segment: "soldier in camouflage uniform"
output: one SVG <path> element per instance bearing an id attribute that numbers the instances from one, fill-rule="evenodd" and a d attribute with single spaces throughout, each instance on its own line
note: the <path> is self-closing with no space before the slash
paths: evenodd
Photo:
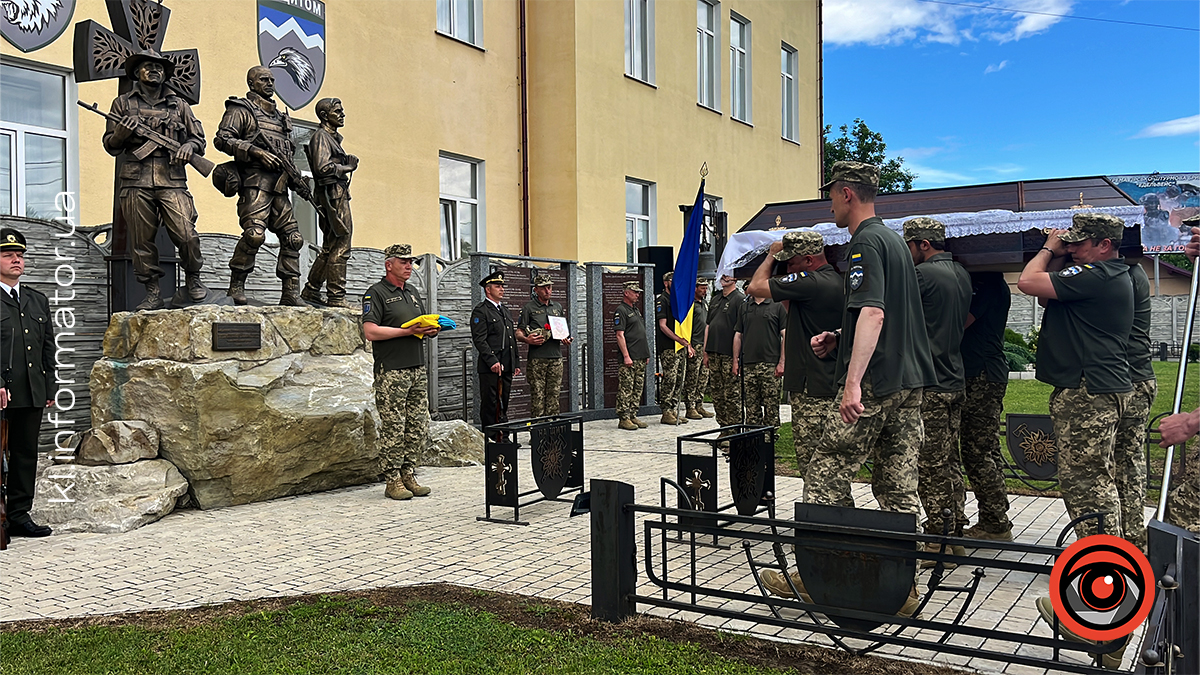
<path id="1" fill-rule="evenodd" d="M 696 420 L 714 417 L 713 413 L 703 407 L 703 393 L 707 390 L 708 370 L 704 363 L 704 339 L 707 328 L 708 306 L 708 279 L 697 278 L 693 315 L 691 341 L 692 350 L 687 358 L 683 399 L 687 406 L 686 418 Z"/>
<path id="2" fill-rule="evenodd" d="M 420 327 L 402 328 L 403 324 L 426 313 L 425 304 L 415 289 L 408 284 L 413 270 L 413 258 L 410 244 L 396 244 L 384 249 L 386 276 L 364 293 L 362 322 L 365 338 L 371 342 L 374 362 L 376 404 L 382 423 L 379 435 L 381 474 L 387 482 L 385 493 L 389 498 L 402 500 L 429 495 L 430 488 L 417 484 L 414 473 L 416 462 L 429 443 L 429 416 L 427 392 L 427 376 L 420 336 L 436 337 L 440 327 Z"/>
<path id="3" fill-rule="evenodd" d="M 704 345 L 705 355 L 704 365 L 710 369 L 708 393 L 712 400 L 718 425 L 722 427 L 742 423 L 742 404 L 740 383 L 733 373 L 733 337 L 745 299 L 744 293 L 737 289 L 736 279 L 728 275 L 721 277 L 722 292 L 711 301 Z"/>
<path id="4" fill-rule="evenodd" d="M 782 378 L 784 370 L 783 341 L 786 336 L 787 313 L 782 304 L 774 302 L 768 297 L 750 295 L 740 314 L 734 337 L 733 374 L 745 378 L 745 390 L 746 422 L 750 425 L 766 425 L 778 428 L 780 424 L 779 412 Z"/>
<path id="5" fill-rule="evenodd" d="M 650 353 L 645 331 L 644 319 L 637 307 L 643 291 L 638 281 L 629 281 L 624 283 L 622 304 L 616 309 L 613 319 L 618 349 L 623 362 L 618 368 L 618 388 L 616 400 L 616 410 L 619 420 L 619 429 L 636 430 L 649 426 L 637 418 L 637 411 L 644 394 L 645 372 Z"/>
<path id="6" fill-rule="evenodd" d="M 532 417 L 554 416 L 560 413 L 560 399 L 563 371 L 563 357 L 560 345 L 570 345 L 572 341 L 570 335 L 562 340 L 555 340 L 551 336 L 549 317 L 565 317 L 565 312 L 561 304 L 551 299 L 553 288 L 552 279 L 547 275 L 536 275 L 533 282 L 535 298 L 522 307 L 515 333 L 517 340 L 529 345 L 526 379 L 530 387 Z"/>
<path id="7" fill-rule="evenodd" d="M 1151 321 L 1150 283 L 1145 272 L 1138 263 L 1129 266 L 1129 274 L 1134 292 L 1134 311 L 1133 326 L 1127 340 L 1127 357 L 1133 389 L 1128 405 L 1124 409 L 1117 427 L 1114 452 L 1116 486 L 1122 510 L 1121 520 L 1125 538 L 1142 550 L 1146 550 L 1147 542 L 1144 511 L 1146 475 L 1145 434 L 1151 408 L 1157 394 L 1157 383 L 1152 364 L 1150 331 Z"/>
<path id="8" fill-rule="evenodd" d="M 656 299 L 655 307 L 656 331 L 656 350 L 661 376 L 657 391 L 657 402 L 662 412 L 660 423 L 669 425 L 686 424 L 688 419 L 677 417 L 678 404 L 681 397 L 686 371 L 686 359 L 690 356 L 694 356 L 695 351 L 687 340 L 674 332 L 673 327 L 675 323 L 671 308 L 671 288 L 674 272 L 668 272 L 663 275 L 664 291 Z M 682 345 L 683 349 L 677 349 L 676 345 Z"/>
<path id="9" fill-rule="evenodd" d="M 1045 245 L 1024 269 L 1017 285 L 1022 292 L 1047 301 L 1037 358 L 1037 379 L 1055 387 L 1050 399 L 1050 411 L 1057 439 L 1060 490 L 1069 515 L 1074 519 L 1091 512 L 1106 512 L 1106 532 L 1126 537 L 1121 517 L 1124 512 L 1115 477 L 1114 446 L 1118 424 L 1133 391 L 1127 359 L 1127 342 L 1134 323 L 1134 291 L 1128 268 L 1117 251 L 1125 228 L 1122 220 L 1105 214 L 1076 213 L 1070 230 L 1051 232 Z M 1098 532 L 1095 519 L 1074 526 L 1079 539 Z M 1050 263 L 1070 252 L 1073 265 L 1052 273 Z"/>

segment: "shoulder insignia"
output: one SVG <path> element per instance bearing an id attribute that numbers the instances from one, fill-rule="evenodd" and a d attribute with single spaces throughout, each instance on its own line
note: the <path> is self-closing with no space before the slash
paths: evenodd
<path id="1" fill-rule="evenodd" d="M 472 322 L 477 324 L 480 322 L 480 318 L 478 317 L 474 317 Z"/>
<path id="2" fill-rule="evenodd" d="M 855 254 L 851 254 L 850 259 L 853 260 L 858 260 L 862 258 L 862 254 L 860 253 L 853 253 Z"/>
<path id="3" fill-rule="evenodd" d="M 614 325 L 620 325 L 621 321 L 621 317 L 618 315 L 614 317 Z"/>
<path id="4" fill-rule="evenodd" d="M 854 291 L 858 290 L 863 284 L 865 280 L 865 268 L 860 264 L 855 264 L 850 267 L 848 275 L 850 289 Z"/>
<path id="5" fill-rule="evenodd" d="M 364 297 L 363 304 L 363 313 L 366 314 L 370 313 L 371 307 L 369 297 Z"/>
<path id="6" fill-rule="evenodd" d="M 1091 264 L 1086 264 L 1082 266 L 1087 269 L 1093 269 L 1094 266 Z"/>
<path id="7" fill-rule="evenodd" d="M 789 274 L 784 276 L 780 279 L 780 283 L 789 283 L 795 281 L 798 275 L 794 273 Z"/>
<path id="8" fill-rule="evenodd" d="M 1058 276 L 1065 277 L 1071 277 L 1076 275 L 1082 272 L 1083 268 L 1079 266 L 1071 266 L 1060 271 Z"/>

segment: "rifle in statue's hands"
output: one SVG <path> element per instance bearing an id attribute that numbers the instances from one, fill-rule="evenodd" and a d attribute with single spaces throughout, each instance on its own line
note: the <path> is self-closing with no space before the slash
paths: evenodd
<path id="1" fill-rule="evenodd" d="M 260 132 L 256 136 L 253 142 L 262 150 L 273 157 L 280 163 L 287 178 L 289 187 L 299 196 L 310 203 L 319 210 L 319 206 L 315 200 L 311 187 L 307 180 L 296 166 L 291 153 L 284 148 L 276 147 L 274 143 Z"/>
<path id="2" fill-rule="evenodd" d="M 142 161 L 153 152 L 160 147 L 168 150 L 173 153 L 181 147 L 181 143 L 151 128 L 139 119 L 135 128 L 137 134 L 147 139 L 145 143 L 130 153 L 137 159 Z M 187 162 L 204 177 L 209 177 L 216 164 L 194 151 Z M 76 104 L 86 109 L 94 112 L 119 125 L 124 124 L 124 119 L 120 117 L 99 109 L 96 103 L 89 105 L 80 100 Z"/>

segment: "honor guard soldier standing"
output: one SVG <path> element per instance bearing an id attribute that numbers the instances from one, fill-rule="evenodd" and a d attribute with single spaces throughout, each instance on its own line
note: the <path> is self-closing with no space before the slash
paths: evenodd
<path id="1" fill-rule="evenodd" d="M 186 164 L 195 155 L 203 155 L 206 145 L 203 129 L 186 102 L 164 84 L 174 74 L 174 63 L 151 49 L 131 54 L 124 63 L 126 76 L 136 81 L 132 89 L 114 99 L 109 113 L 122 122 L 109 120 L 103 138 L 104 150 L 122 160 L 117 180 L 118 200 L 127 227 L 133 267 L 137 278 L 146 288 L 146 297 L 135 309 L 140 310 L 162 309 L 165 304 L 161 298 L 159 282 L 164 273 L 159 266 L 159 252 L 155 242 L 160 225 L 166 227 L 171 240 L 177 248 L 185 274 L 187 295 L 194 302 L 204 301 L 208 291 L 199 279 L 204 259 L 195 225 L 197 214 L 192 197 L 187 188 Z M 141 160 L 133 154 L 149 142 L 137 130 L 140 123 L 180 144 L 175 151 L 159 146 Z"/>
<path id="2" fill-rule="evenodd" d="M 781 380 L 784 370 L 783 344 L 787 318 L 785 308 L 765 294 L 760 296 L 751 293 L 740 313 L 734 336 L 732 365 L 733 375 L 743 377 L 745 382 L 746 423 L 750 425 L 779 427 L 779 408 L 781 392 Z"/>
<path id="3" fill-rule="evenodd" d="M 213 172 L 214 184 L 227 196 L 238 195 L 237 211 L 242 235 L 230 260 L 231 278 L 227 294 L 239 305 L 246 305 L 245 281 L 253 270 L 256 254 L 266 239 L 267 229 L 277 235 L 280 244 L 276 272 L 282 283 L 280 305 L 306 306 L 299 296 L 299 254 L 304 242 L 294 215 L 288 192 L 289 187 L 306 199 L 310 198 L 309 188 L 293 165 L 294 146 L 291 139 L 292 123 L 286 111 L 279 110 L 274 99 L 275 81 L 269 68 L 254 65 L 247 73 L 248 92 L 244 98 L 230 97 L 225 104 L 225 111 L 214 140 L 215 147 L 235 158 L 236 170 L 224 163 Z"/>
<path id="4" fill-rule="evenodd" d="M 710 371 L 708 392 L 713 401 L 718 427 L 740 424 L 742 420 L 741 399 L 733 369 L 733 338 L 746 297 L 737 287 L 736 279 L 725 274 L 720 280 L 722 291 L 710 303 L 704 347 L 705 353 L 705 365 Z"/>
<path id="5" fill-rule="evenodd" d="M 424 303 L 415 289 L 408 284 L 413 271 L 413 259 L 410 244 L 394 244 L 384 250 L 386 276 L 364 293 L 362 325 L 365 337 L 373 343 L 375 399 L 382 424 L 379 436 L 381 474 L 387 482 L 385 494 L 394 500 L 429 495 L 431 489 L 417 484 L 414 474 L 416 462 L 429 443 L 429 418 L 426 369 L 420 336 L 435 337 L 441 328 L 420 326 L 404 328 L 403 324 L 427 313 Z"/>
<path id="6" fill-rule="evenodd" d="M 1126 539 L 1146 551 L 1147 541 L 1144 510 L 1146 478 L 1145 434 L 1152 406 L 1157 394 L 1157 383 L 1152 364 L 1150 329 L 1151 315 L 1150 283 L 1144 269 L 1135 262 L 1129 266 L 1129 273 L 1134 292 L 1133 326 L 1127 342 L 1127 357 L 1133 389 L 1128 405 L 1123 410 L 1117 429 L 1114 451 L 1116 485 L 1122 509 L 1121 520 Z"/>
<path id="7" fill-rule="evenodd" d="M 551 299 L 554 284 L 548 275 L 536 275 L 533 282 L 535 298 L 522 307 L 515 333 L 517 340 L 529 346 L 526 379 L 531 390 L 531 417 L 554 416 L 560 414 L 560 397 L 563 374 L 563 358 L 561 346 L 570 345 L 573 339 L 569 336 L 562 340 L 553 339 L 548 317 L 566 317 L 563 305 Z"/>
<path id="8" fill-rule="evenodd" d="M 673 329 L 674 321 L 671 306 L 671 288 L 673 281 L 673 272 L 667 272 L 663 276 L 664 291 L 656 299 L 655 307 L 656 333 L 656 350 L 661 377 L 657 390 L 657 402 L 662 412 L 661 423 L 671 425 L 688 423 L 686 417 L 681 419 L 677 417 L 678 407 L 686 377 L 687 356 L 694 356 L 695 351 L 688 340 L 676 334 Z M 676 350 L 676 344 L 683 345 L 683 350 Z"/>
<path id="9" fill-rule="evenodd" d="M 0 232 L 0 411 L 8 423 L 9 469 L 7 481 L 9 536 L 42 537 L 52 534 L 51 528 L 35 523 L 28 514 L 33 503 L 38 452 L 38 438 L 44 410 L 53 403 L 54 339 L 49 301 L 41 292 L 19 283 L 24 270 L 25 238 L 19 231 L 4 227 Z"/>
<path id="10" fill-rule="evenodd" d="M 345 124 L 345 114 L 341 101 L 335 98 L 322 98 L 314 107 L 321 124 L 313 133 L 305 150 L 316 184 L 315 194 L 319 219 L 318 223 L 323 239 L 321 250 L 314 261 L 301 297 L 312 302 L 321 303 L 320 289 L 323 284 L 327 285 L 328 293 L 323 304 L 333 307 L 345 307 L 347 263 L 350 256 L 351 238 L 353 230 L 349 188 L 351 175 L 358 167 L 358 158 L 345 152 L 341 144 L 343 137 L 337 130 Z"/>
<path id="11" fill-rule="evenodd" d="M 704 340 L 707 328 L 708 306 L 707 300 L 709 284 L 706 278 L 697 278 L 693 307 L 692 330 L 690 342 L 692 349 L 688 353 L 686 360 L 685 378 L 682 396 L 687 406 L 686 419 L 696 420 L 714 417 L 713 413 L 703 407 L 703 397 L 707 387 L 708 370 L 705 365 Z"/>
<path id="12" fill-rule="evenodd" d="M 771 298 L 788 306 L 787 313 L 783 388 L 790 393 L 792 434 L 799 472 L 803 475 L 819 439 L 828 411 L 834 407 L 834 398 L 837 392 L 837 361 L 835 353 L 818 358 L 810 344 L 811 337 L 836 330 L 841 324 L 844 301 L 843 278 L 826 260 L 823 237 L 812 230 L 786 233 L 782 241 L 772 244 L 769 255 L 754 273 L 749 289 L 752 295 L 769 294 Z M 777 278 L 770 277 L 775 261 L 787 262 L 787 274 Z"/>
<path id="13" fill-rule="evenodd" d="M 961 537 L 963 529 L 969 522 L 965 514 L 965 492 L 958 448 L 962 405 L 964 400 L 965 377 L 960 349 L 971 301 L 971 282 L 966 270 L 945 251 L 945 224 L 931 218 L 919 217 L 904 222 L 904 237 L 914 264 L 936 379 L 924 392 L 921 410 L 924 432 L 918 463 L 918 493 L 927 517 L 924 526 L 926 534 L 942 535 L 943 509 L 949 509 L 954 520 L 949 525 L 950 536 Z M 927 551 L 940 552 L 941 546 L 927 543 Z M 966 555 L 964 547 L 954 546 L 954 554 Z M 934 561 L 922 560 L 921 567 L 934 567 Z"/>
<path id="14" fill-rule="evenodd" d="M 1002 468 L 1004 464 L 996 430 L 999 426 L 1008 380 L 1008 362 L 1003 350 L 1004 333 L 1011 303 L 1011 294 L 1002 272 L 972 272 L 971 276 L 972 286 L 972 300 L 961 344 L 965 381 L 964 400 L 961 417 L 961 459 L 978 504 L 978 524 L 962 531 L 965 537 L 989 540 L 1012 541 L 1012 527 L 1007 515 L 1009 504 Z"/>
<path id="15" fill-rule="evenodd" d="M 644 393 L 645 371 L 650 355 L 642 313 L 636 308 L 643 291 L 638 281 L 626 281 L 623 288 L 623 301 L 615 311 L 613 320 L 618 351 L 622 361 L 618 368 L 618 389 L 616 399 L 616 410 L 619 420 L 619 429 L 635 430 L 649 426 L 636 417 Z"/>
<path id="16" fill-rule="evenodd" d="M 485 299 L 474 307 L 471 318 L 471 336 L 478 353 L 477 365 L 480 387 L 480 418 L 484 433 L 488 434 L 492 425 L 508 421 L 507 410 L 513 377 L 520 372 L 516 338 L 512 319 L 508 309 L 502 303 L 504 295 L 504 281 L 502 273 L 497 271 L 488 275 L 478 283 L 484 288 Z"/>

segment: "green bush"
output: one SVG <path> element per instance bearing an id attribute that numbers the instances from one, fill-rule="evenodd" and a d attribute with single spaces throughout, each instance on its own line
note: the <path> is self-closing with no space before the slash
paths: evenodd
<path id="1" fill-rule="evenodd" d="M 1200 343 L 1194 343 L 1189 346 L 1188 353 L 1188 361 L 1193 362 L 1200 361 Z"/>
<path id="2" fill-rule="evenodd" d="M 1003 348 L 1009 367 L 1009 371 L 1024 371 L 1027 366 L 1035 362 L 1035 355 L 1028 349 L 1022 346 L 1010 343 L 1006 343 Z"/>
<path id="3" fill-rule="evenodd" d="M 1004 337 L 1004 343 L 1018 346 L 1024 348 L 1029 348 L 1023 336 L 1010 328 L 1005 328 Z"/>
<path id="4" fill-rule="evenodd" d="M 1032 353 L 1036 355 L 1040 333 L 1040 327 L 1031 327 L 1031 328 L 1025 339 L 1025 345 L 1030 351 Z"/>

